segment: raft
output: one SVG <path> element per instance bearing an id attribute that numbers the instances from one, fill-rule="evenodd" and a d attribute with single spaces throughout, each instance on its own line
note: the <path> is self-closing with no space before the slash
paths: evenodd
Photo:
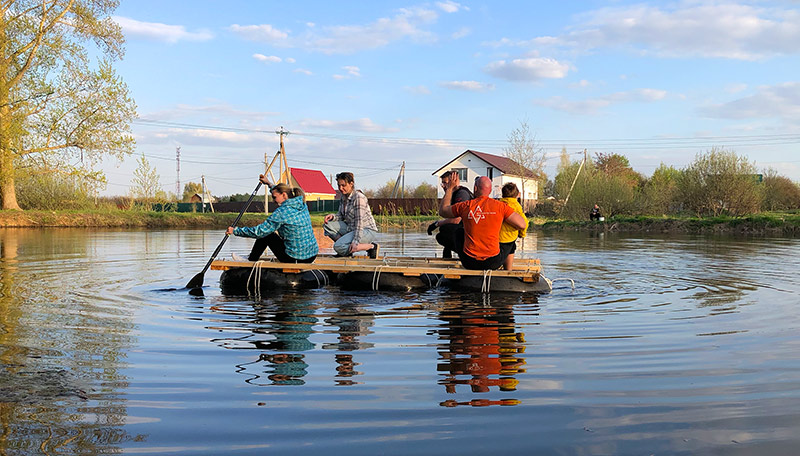
<path id="1" fill-rule="evenodd" d="M 211 264 L 211 269 L 224 271 L 219 279 L 223 294 L 263 294 L 271 290 L 284 289 L 313 289 L 333 285 L 349 290 L 402 291 L 421 290 L 442 287 L 457 290 L 485 292 L 530 293 L 542 294 L 552 291 L 552 282 L 541 274 L 541 265 L 538 259 L 514 259 L 514 269 L 510 271 L 498 270 L 485 271 L 464 269 L 457 259 L 414 257 L 394 257 L 388 256 L 379 258 L 320 256 L 312 263 L 281 263 L 274 259 L 255 262 L 244 261 L 216 260 Z"/>

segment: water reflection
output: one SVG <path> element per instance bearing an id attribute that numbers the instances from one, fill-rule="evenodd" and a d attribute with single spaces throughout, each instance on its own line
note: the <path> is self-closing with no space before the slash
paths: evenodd
<path id="1" fill-rule="evenodd" d="M 478 304 L 463 301 L 447 300 L 438 317 L 444 322 L 436 332 L 440 341 L 438 346 L 439 358 L 437 370 L 442 376 L 439 382 L 449 394 L 456 394 L 458 386 L 469 387 L 472 393 L 488 393 L 495 388 L 502 392 L 515 391 L 519 382 L 516 376 L 527 371 L 522 367 L 527 363 L 522 357 L 516 356 L 525 352 L 524 334 L 515 327 L 513 307 L 509 301 L 482 302 Z M 440 404 L 448 407 L 463 405 L 483 406 L 496 404 L 503 405 L 515 405 L 519 402 L 514 399 L 491 400 L 480 398 L 469 401 L 448 400 Z"/>
<path id="2" fill-rule="evenodd" d="M 87 256 L 88 238 L 82 230 L 59 230 L 47 231 L 0 228 L 0 454 L 94 454 L 119 452 L 122 443 L 146 440 L 146 435 L 129 433 L 123 427 L 128 419 L 126 401 L 118 392 L 126 387 L 126 379 L 120 372 L 122 354 L 130 345 L 130 323 L 124 313 L 83 292 L 82 286 L 69 276 L 62 274 L 65 270 L 90 276 L 88 263 L 73 261 Z"/>

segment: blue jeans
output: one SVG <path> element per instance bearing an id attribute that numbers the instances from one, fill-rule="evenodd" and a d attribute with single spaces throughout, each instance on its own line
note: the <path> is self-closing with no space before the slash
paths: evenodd
<path id="1" fill-rule="evenodd" d="M 341 221 L 330 221 L 323 225 L 324 234 L 333 239 L 338 235 L 339 237 L 334 243 L 333 247 L 336 253 L 341 256 L 350 255 L 350 246 L 352 243 L 356 232 L 350 229 L 347 224 Z M 377 232 L 370 229 L 363 229 L 360 241 L 360 243 L 373 243 L 377 238 Z"/>

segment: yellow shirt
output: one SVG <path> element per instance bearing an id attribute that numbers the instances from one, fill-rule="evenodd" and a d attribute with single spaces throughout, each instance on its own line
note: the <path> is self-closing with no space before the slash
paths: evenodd
<path id="1" fill-rule="evenodd" d="M 516 213 L 520 214 L 525 221 L 526 226 L 523 230 L 519 230 L 506 223 L 502 225 L 499 236 L 499 242 L 502 243 L 514 242 L 519 237 L 525 237 L 528 223 L 528 221 L 524 213 L 520 204 L 516 198 L 508 197 L 499 200 L 509 205 Z"/>

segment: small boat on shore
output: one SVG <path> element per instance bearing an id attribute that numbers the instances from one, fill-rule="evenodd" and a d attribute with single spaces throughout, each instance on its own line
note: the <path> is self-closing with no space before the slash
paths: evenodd
<path id="1" fill-rule="evenodd" d="M 352 290 L 372 290 L 405 291 L 443 287 L 457 290 L 487 292 L 532 293 L 546 293 L 551 291 L 553 283 L 541 274 L 541 265 L 538 259 L 514 259 L 515 267 L 512 271 L 498 270 L 481 271 L 464 269 L 457 259 L 415 257 L 385 257 L 377 258 L 320 256 L 312 263 L 280 263 L 273 259 L 254 262 L 244 261 L 214 260 L 210 269 L 223 271 L 219 281 L 224 294 L 254 294 L 261 295 L 275 289 L 310 289 L 333 285 Z"/>

